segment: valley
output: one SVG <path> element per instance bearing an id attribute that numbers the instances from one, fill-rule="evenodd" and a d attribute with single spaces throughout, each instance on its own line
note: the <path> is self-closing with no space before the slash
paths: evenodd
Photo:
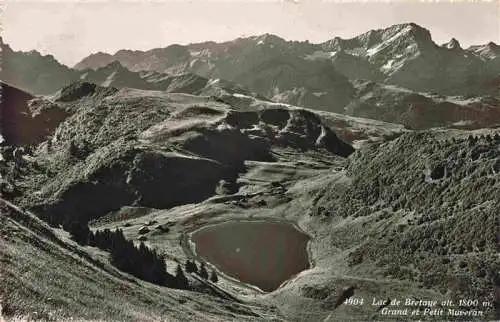
<path id="1" fill-rule="evenodd" d="M 19 53 L 2 44 L 8 66 L 2 72 L 2 137 L 0 165 L 0 316 L 9 321 L 21 320 L 212 321 L 320 321 L 417 320 L 497 319 L 500 315 L 499 201 L 500 185 L 499 89 L 483 83 L 499 75 L 497 45 L 491 44 L 463 49 L 455 39 L 442 46 L 434 44 L 427 30 L 415 24 L 402 24 L 368 32 L 351 39 L 336 38 L 322 44 L 290 42 L 269 34 L 220 43 L 209 42 L 141 51 L 93 54 L 72 69 L 36 52 Z M 465 307 L 459 301 L 470 298 L 490 305 Z"/>

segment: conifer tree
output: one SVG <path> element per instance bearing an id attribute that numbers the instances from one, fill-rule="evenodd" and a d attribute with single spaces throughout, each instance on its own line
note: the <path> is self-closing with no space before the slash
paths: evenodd
<path id="1" fill-rule="evenodd" d="M 90 231 L 87 224 L 83 224 L 77 221 L 73 221 L 65 224 L 64 229 L 68 231 L 71 235 L 71 238 L 81 245 L 86 245 L 88 242 L 88 238 Z"/>
<path id="2" fill-rule="evenodd" d="M 218 281 L 218 277 L 215 270 L 212 270 L 210 276 L 210 281 L 214 282 L 212 283 L 217 283 Z"/>
<path id="3" fill-rule="evenodd" d="M 207 270 L 205 266 L 205 263 L 202 262 L 200 266 L 199 272 L 199 276 L 203 278 L 204 279 L 208 279 L 209 275 Z"/>
<path id="4" fill-rule="evenodd" d="M 186 271 L 186 272 L 191 273 L 198 273 L 198 269 L 194 261 L 188 260 L 187 261 L 185 265 Z"/>
<path id="5" fill-rule="evenodd" d="M 175 282 L 176 285 L 175 286 L 180 289 L 187 289 L 188 287 L 188 280 L 184 274 L 184 273 L 180 264 L 178 264 L 176 269 Z"/>

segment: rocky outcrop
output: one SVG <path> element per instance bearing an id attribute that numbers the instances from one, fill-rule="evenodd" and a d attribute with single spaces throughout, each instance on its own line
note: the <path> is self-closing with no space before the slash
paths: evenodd
<path id="1" fill-rule="evenodd" d="M 54 105 L 47 104 L 43 109 L 37 109 L 37 103 L 32 95 L 20 90 L 5 83 L 1 83 L 1 102 L 0 108 L 1 112 L 0 119 L 1 124 L 0 133 L 8 145 L 20 146 L 37 144 L 45 140 L 68 115 L 65 110 Z"/>

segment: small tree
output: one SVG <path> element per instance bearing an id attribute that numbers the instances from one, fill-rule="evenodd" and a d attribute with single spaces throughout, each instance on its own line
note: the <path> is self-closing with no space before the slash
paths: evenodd
<path id="1" fill-rule="evenodd" d="M 218 281 L 218 277 L 215 270 L 212 270 L 210 276 L 210 281 L 214 282 L 212 283 L 217 283 Z"/>
<path id="2" fill-rule="evenodd" d="M 202 262 L 200 266 L 199 273 L 200 277 L 202 277 L 204 279 L 208 279 L 209 275 L 204 263 Z"/>
<path id="3" fill-rule="evenodd" d="M 87 224 L 83 224 L 77 221 L 73 221 L 68 224 L 65 225 L 65 230 L 66 230 L 71 234 L 71 238 L 81 245 L 85 245 L 88 243 L 88 239 L 90 232 L 89 228 L 88 228 Z"/>
<path id="4" fill-rule="evenodd" d="M 185 265 L 186 272 L 191 273 L 198 273 L 198 269 L 194 261 L 188 260 L 187 261 Z"/>

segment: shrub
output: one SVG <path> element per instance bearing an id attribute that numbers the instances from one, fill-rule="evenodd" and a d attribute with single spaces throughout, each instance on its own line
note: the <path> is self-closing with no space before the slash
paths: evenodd
<path id="1" fill-rule="evenodd" d="M 199 276 L 203 278 L 204 279 L 208 279 L 209 277 L 208 271 L 207 270 L 205 266 L 205 263 L 201 263 L 199 271 Z"/>

